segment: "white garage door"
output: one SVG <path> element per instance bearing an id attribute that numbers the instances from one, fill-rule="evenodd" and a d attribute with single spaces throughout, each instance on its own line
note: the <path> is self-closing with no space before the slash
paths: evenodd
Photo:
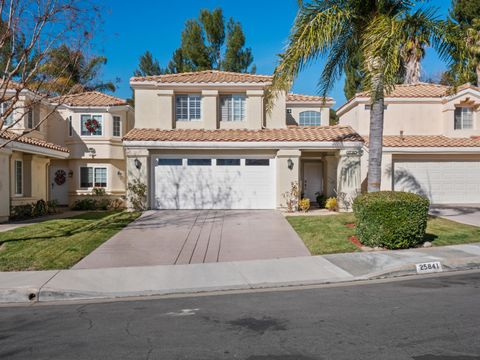
<path id="1" fill-rule="evenodd" d="M 156 209 L 270 209 L 275 208 L 275 178 L 274 159 L 265 158 L 205 157 L 183 156 L 182 158 L 160 157 L 154 159 L 154 204 Z"/>
<path id="2" fill-rule="evenodd" d="M 394 163 L 395 174 L 394 183 L 394 189 L 400 191 L 409 191 L 421 194 L 427 196 L 433 204 L 457 204 L 480 203 L 480 161 L 398 161 Z"/>

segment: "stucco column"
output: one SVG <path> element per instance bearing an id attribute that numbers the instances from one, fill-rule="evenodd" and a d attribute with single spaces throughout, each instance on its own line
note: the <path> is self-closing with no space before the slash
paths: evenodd
<path id="1" fill-rule="evenodd" d="M 27 154 L 23 154 L 23 197 L 32 197 L 32 176 L 34 172 L 32 170 L 33 160 L 32 162 L 33 155 Z"/>
<path id="2" fill-rule="evenodd" d="M 128 189 L 129 184 L 141 183 L 147 185 L 147 194 L 146 198 L 142 200 L 144 202 L 145 208 L 151 208 L 149 193 L 150 195 L 150 182 L 149 178 L 150 174 L 150 155 L 148 149 L 130 149 L 126 148 L 126 164 L 127 180 L 126 178 L 127 189 L 126 193 L 127 197 L 127 208 L 131 210 L 133 209 L 131 198 L 137 196 L 132 191 Z"/>
<path id="3" fill-rule="evenodd" d="M 264 90 L 247 90 L 246 95 L 246 115 L 247 127 L 250 129 L 261 129 L 263 124 L 264 109 L 263 108 L 263 102 Z"/>
<path id="4" fill-rule="evenodd" d="M 8 170 L 10 167 L 10 160 L 11 150 L 5 149 L 0 149 L 0 169 L 3 169 L 0 172 L 0 223 L 8 221 L 10 214 L 10 173 Z"/>
<path id="5" fill-rule="evenodd" d="M 218 90 L 202 90 L 202 107 L 203 105 L 202 114 L 202 118 L 204 122 L 204 129 L 218 129 Z"/>
<path id="6" fill-rule="evenodd" d="M 361 161 L 362 150 L 358 149 L 359 150 L 340 150 L 337 172 L 337 199 L 340 212 L 341 211 L 351 211 L 353 202 L 356 196 L 360 194 L 361 190 Z"/>
<path id="7" fill-rule="evenodd" d="M 382 176 L 381 181 L 381 190 L 384 191 L 389 191 L 393 190 L 393 170 L 392 154 L 390 153 L 383 153 L 382 156 L 382 167 L 381 172 Z"/>
<path id="8" fill-rule="evenodd" d="M 159 120 L 156 119 L 151 123 L 152 127 L 164 129 L 172 129 L 174 124 L 174 118 L 175 114 L 174 111 L 175 101 L 174 90 L 158 90 L 157 94 L 158 96 L 158 108 Z"/>
<path id="9" fill-rule="evenodd" d="M 326 155 L 325 158 L 325 166 L 324 168 L 326 172 L 325 176 L 326 186 L 326 197 L 336 197 L 337 185 L 337 175 L 338 159 L 339 159 L 338 155 Z"/>
<path id="10" fill-rule="evenodd" d="M 276 163 L 276 167 L 277 189 L 276 193 L 277 205 L 278 208 L 286 208 L 286 203 L 283 194 L 290 191 L 292 186 L 292 182 L 299 182 L 300 168 L 300 161 L 301 151 L 297 150 L 280 150 L 277 152 Z M 288 167 L 290 162 L 292 166 Z"/>
<path id="11" fill-rule="evenodd" d="M 42 199 L 46 201 L 48 200 L 48 180 L 47 165 L 51 160 L 48 158 L 37 156 L 33 156 L 31 160 L 31 190 L 31 197 Z"/>
<path id="12" fill-rule="evenodd" d="M 330 112 L 330 108 L 326 107 L 322 107 L 320 110 L 321 114 L 321 125 L 324 126 L 328 126 L 329 124 Z"/>

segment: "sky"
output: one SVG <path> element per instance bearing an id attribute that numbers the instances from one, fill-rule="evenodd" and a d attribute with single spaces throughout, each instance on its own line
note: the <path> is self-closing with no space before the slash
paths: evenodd
<path id="1" fill-rule="evenodd" d="M 232 17 L 241 23 L 246 37 L 246 46 L 251 48 L 258 74 L 272 74 L 277 62 L 277 56 L 284 48 L 298 8 L 297 0 L 244 0 L 240 2 L 229 0 L 184 0 L 180 1 L 128 0 L 104 0 L 104 18 L 99 30 L 94 39 L 92 54 L 107 56 L 108 60 L 102 71 L 102 79 L 107 80 L 118 81 L 115 95 L 125 99 L 132 95 L 128 82 L 138 64 L 139 57 L 148 49 L 159 60 L 161 67 L 166 65 L 175 49 L 179 48 L 181 35 L 185 21 L 198 16 L 200 9 L 222 8 L 225 18 Z M 317 84 L 325 59 L 321 59 L 311 65 L 300 74 L 294 83 L 292 92 L 313 95 L 318 94 Z M 422 63 L 423 75 L 436 78 L 447 66 L 439 60 L 433 49 L 427 49 L 427 55 Z M 344 78 L 337 82 L 328 95 L 335 99 L 337 108 L 346 101 L 343 91 Z M 430 0 L 427 4 L 437 9 L 438 16 L 445 17 L 451 2 L 447 0 Z"/>

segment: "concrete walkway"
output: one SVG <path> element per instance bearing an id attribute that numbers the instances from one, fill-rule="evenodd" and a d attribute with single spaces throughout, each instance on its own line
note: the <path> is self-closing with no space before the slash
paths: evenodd
<path id="1" fill-rule="evenodd" d="M 54 214 L 26 220 L 9 222 L 0 224 L 0 232 L 3 232 L 15 229 L 21 227 L 30 225 L 46 221 L 58 219 L 67 218 L 79 215 L 87 211 L 60 210 L 60 212 Z"/>
<path id="2" fill-rule="evenodd" d="M 302 241 L 280 212 L 269 210 L 177 210 L 173 211 L 147 211 L 141 217 L 121 231 L 74 266 L 73 269 L 83 269 L 140 266 L 193 264 L 268 259 L 303 256 L 310 256 L 309 252 Z"/>
<path id="3" fill-rule="evenodd" d="M 477 205 L 474 204 L 470 205 L 441 205 L 431 206 L 430 214 L 468 225 L 480 226 L 480 204 Z"/>
<path id="4" fill-rule="evenodd" d="M 18 302 L 99 299 L 137 296 L 188 293 L 240 289 L 269 288 L 296 285 L 306 285 L 332 283 L 416 274 L 416 264 L 425 262 L 440 261 L 444 271 L 480 269 L 480 243 L 473 244 L 411 250 L 358 253 L 235 262 L 226 262 L 202 264 L 114 268 L 27 272 L 0 272 L 0 302 Z"/>

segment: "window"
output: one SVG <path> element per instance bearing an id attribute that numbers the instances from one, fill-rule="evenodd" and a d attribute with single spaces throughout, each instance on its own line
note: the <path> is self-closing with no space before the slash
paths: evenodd
<path id="1" fill-rule="evenodd" d="M 176 95 L 176 121 L 193 121 L 201 119 L 201 95 Z"/>
<path id="2" fill-rule="evenodd" d="M 219 166 L 240 166 L 240 159 L 217 159 L 216 163 L 218 167 Z"/>
<path id="3" fill-rule="evenodd" d="M 102 115 L 81 115 L 81 136 L 102 136 L 103 134 L 103 120 Z M 88 129 L 87 124 L 93 125 L 93 128 Z M 93 130 L 95 131 L 90 131 Z"/>
<path id="4" fill-rule="evenodd" d="M 456 130 L 473 129 L 473 109 L 468 107 L 457 107 L 456 109 L 455 107 L 454 125 L 454 129 Z"/>
<path id="5" fill-rule="evenodd" d="M 269 166 L 270 162 L 270 160 L 268 159 L 246 159 L 245 161 L 245 165 L 248 166 Z"/>
<path id="6" fill-rule="evenodd" d="M 20 160 L 15 160 L 14 162 L 14 166 L 15 186 L 15 195 L 22 195 L 23 193 L 23 162 Z"/>
<path id="7" fill-rule="evenodd" d="M 320 117 L 320 112 L 316 111 L 304 111 L 300 113 L 299 125 L 302 126 L 318 126 L 321 124 Z"/>
<path id="8" fill-rule="evenodd" d="M 188 165 L 191 166 L 211 166 L 211 159 L 188 159 L 187 162 Z"/>
<path id="9" fill-rule="evenodd" d="M 244 95 L 223 95 L 220 97 L 221 117 L 221 121 L 245 121 L 245 104 L 246 100 Z"/>
<path id="10" fill-rule="evenodd" d="M 70 116 L 67 118 L 68 128 L 68 136 L 73 136 L 73 131 L 72 116 Z"/>
<path id="11" fill-rule="evenodd" d="M 103 187 L 107 187 L 107 169 L 104 167 L 80 167 L 80 188 Z"/>
<path id="12" fill-rule="evenodd" d="M 369 110 L 367 111 L 371 110 L 371 105 L 367 104 L 369 105 L 365 105 L 365 110 Z M 384 105 L 384 110 L 387 110 L 388 105 Z"/>
<path id="13" fill-rule="evenodd" d="M 113 116 L 113 136 L 117 136 L 117 137 L 121 136 L 121 118 L 118 116 Z"/>
<path id="14" fill-rule="evenodd" d="M 4 114 L 12 105 L 12 102 L 10 101 L 4 101 L 0 103 L 0 114 Z M 5 126 L 9 126 L 13 124 L 14 120 L 13 119 L 13 111 L 4 119 L 4 124 Z"/>
<path id="15" fill-rule="evenodd" d="M 176 159 L 160 158 L 162 159 L 158 159 L 158 165 L 161 166 L 182 166 L 182 159 Z"/>
<path id="16" fill-rule="evenodd" d="M 33 108 L 30 108 L 27 113 L 27 123 L 26 127 L 29 129 L 33 129 L 34 127 L 33 110 Z"/>

